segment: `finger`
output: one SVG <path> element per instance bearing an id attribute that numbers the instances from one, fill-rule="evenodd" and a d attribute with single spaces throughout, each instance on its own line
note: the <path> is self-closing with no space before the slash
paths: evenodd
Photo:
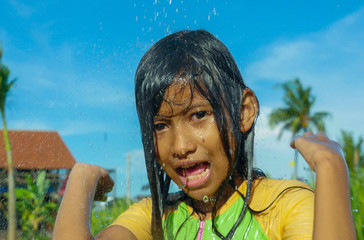
<path id="1" fill-rule="evenodd" d="M 306 148 L 304 147 L 308 147 L 310 143 L 310 140 L 308 139 L 310 135 L 309 133 L 309 136 L 297 136 L 293 139 L 292 144 L 293 142 L 293 148 L 299 151 L 300 153 L 300 150 Z"/>
<path id="2" fill-rule="evenodd" d="M 113 189 L 114 185 L 114 181 L 109 177 L 107 181 L 105 181 L 104 188 L 105 188 L 107 192 L 109 192 Z"/>
<path id="3" fill-rule="evenodd" d="M 99 185 L 103 187 L 103 189 L 110 189 L 110 188 L 112 189 L 114 185 L 114 182 L 110 176 L 108 171 L 106 169 L 102 168 L 100 169 L 101 171 L 102 177 L 100 179 Z"/>
<path id="4" fill-rule="evenodd" d="M 342 149 L 342 147 L 340 143 L 335 141 L 332 141 L 333 144 L 338 148 Z"/>
<path id="5" fill-rule="evenodd" d="M 323 137 L 328 138 L 328 137 L 325 132 L 321 131 L 320 131 L 316 133 L 316 136 L 319 137 Z"/>
<path id="6" fill-rule="evenodd" d="M 315 134 L 318 135 L 327 136 L 325 132 L 323 131 L 319 131 Z"/>
<path id="7" fill-rule="evenodd" d="M 290 145 L 293 149 L 296 149 L 296 141 L 300 138 L 302 138 L 302 136 L 298 135 L 296 135 L 291 142 Z"/>
<path id="8" fill-rule="evenodd" d="M 303 136 L 306 137 L 310 137 L 315 135 L 310 131 L 308 131 L 304 133 Z"/>

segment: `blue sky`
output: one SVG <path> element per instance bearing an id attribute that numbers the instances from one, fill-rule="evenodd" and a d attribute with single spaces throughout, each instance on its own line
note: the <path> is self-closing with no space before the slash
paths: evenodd
<path id="1" fill-rule="evenodd" d="M 11 76 L 18 79 L 7 102 L 7 118 L 9 127 L 13 129 L 52 130 L 58 131 L 77 160 L 117 169 L 117 180 L 118 194 L 123 195 L 125 191 L 125 162 L 128 152 L 132 158 L 131 195 L 139 194 L 141 185 L 147 184 L 139 128 L 134 103 L 134 76 L 137 65 L 144 52 L 156 41 L 170 33 L 185 29 L 207 29 L 227 45 L 239 66 L 247 85 L 255 91 L 261 104 L 261 114 L 257 124 L 256 145 L 256 165 L 276 178 L 290 178 L 293 169 L 289 165 L 294 153 L 289 147 L 289 133 L 277 142 L 277 129 L 271 130 L 267 124 L 267 117 L 272 109 L 281 106 L 282 92 L 273 86 L 284 81 L 299 77 L 305 86 L 311 86 L 317 98 L 314 111 L 330 111 L 333 117 L 327 120 L 328 133 L 333 139 L 339 140 L 341 129 L 351 131 L 357 136 L 364 135 L 364 112 L 362 108 L 364 101 L 364 3 L 360 1 L 258 1 L 167 0 L 139 1 L 134 0 L 114 1 L 36 1 L 0 0 L 0 41 L 4 50 L 3 61 L 12 71 Z M 307 171 L 300 169 L 303 175 Z"/>

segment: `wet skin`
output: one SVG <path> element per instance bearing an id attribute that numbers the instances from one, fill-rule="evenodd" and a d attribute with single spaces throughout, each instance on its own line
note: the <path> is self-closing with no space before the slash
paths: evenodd
<path id="1" fill-rule="evenodd" d="M 183 190 L 190 196 L 197 200 L 202 200 L 205 195 L 210 196 L 214 195 L 227 175 L 229 163 L 223 147 L 211 105 L 200 93 L 194 90 L 192 98 L 190 88 L 187 86 L 183 88 L 183 83 L 177 83 L 171 85 L 167 90 L 165 96 L 165 101 L 163 101 L 154 123 L 156 148 L 159 162 L 165 171 L 177 185 L 184 186 Z"/>

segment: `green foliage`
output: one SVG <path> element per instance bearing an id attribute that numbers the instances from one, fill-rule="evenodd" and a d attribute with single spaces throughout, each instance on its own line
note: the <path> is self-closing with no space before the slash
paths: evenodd
<path id="1" fill-rule="evenodd" d="M 20 188 L 16 189 L 17 205 L 17 209 L 18 213 L 21 217 L 20 223 L 22 230 L 22 237 L 25 239 L 50 239 L 47 235 L 44 228 L 47 226 L 53 226 L 55 221 L 55 215 L 58 209 L 58 204 L 54 202 L 50 201 L 46 201 L 47 193 L 50 186 L 50 181 L 46 177 L 46 171 L 41 171 L 37 176 L 36 181 L 30 174 L 26 175 L 27 188 Z"/>
<path id="2" fill-rule="evenodd" d="M 350 185 L 351 199 L 352 211 L 358 240 L 364 240 L 364 192 L 363 188 L 364 184 L 364 152 L 361 147 L 364 139 L 360 136 L 356 142 L 352 133 L 342 130 L 341 135 L 340 143 L 343 149 L 344 156 L 346 160 L 350 174 Z"/>
<path id="3" fill-rule="evenodd" d="M 3 111 L 5 110 L 5 105 L 8 94 L 8 93 L 13 85 L 15 83 L 16 79 L 13 79 L 13 80 L 9 82 L 8 78 L 10 73 L 10 71 L 5 65 L 1 64 L 1 56 L 0 59 L 0 110 Z"/>
<path id="4" fill-rule="evenodd" d="M 364 167 L 364 151 L 362 150 L 363 138 L 360 136 L 357 141 L 355 141 L 352 133 L 343 130 L 341 131 L 342 137 L 341 135 L 340 143 L 343 149 L 344 155 L 350 172 L 352 172 L 356 170 L 360 167 Z"/>
<path id="5" fill-rule="evenodd" d="M 364 240 L 364 188 L 363 190 L 364 182 L 364 167 L 362 167 L 350 173 L 350 185 L 351 199 L 352 211 L 358 240 Z"/>
<path id="6" fill-rule="evenodd" d="M 119 198 L 107 203 L 105 203 L 105 205 L 101 207 L 99 202 L 94 203 L 94 205 L 92 211 L 91 225 L 91 229 L 93 236 L 94 236 L 111 224 L 121 213 L 128 209 L 128 208 L 132 203 L 129 199 L 125 198 Z"/>

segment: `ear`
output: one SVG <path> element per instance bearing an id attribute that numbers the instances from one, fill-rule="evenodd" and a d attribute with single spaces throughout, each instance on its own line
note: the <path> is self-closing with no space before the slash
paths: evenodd
<path id="1" fill-rule="evenodd" d="M 258 110 L 258 102 L 256 97 L 253 91 L 247 88 L 243 90 L 243 96 L 241 104 L 240 119 L 240 128 L 241 132 L 245 132 L 249 131 L 253 124 L 256 118 Z"/>

